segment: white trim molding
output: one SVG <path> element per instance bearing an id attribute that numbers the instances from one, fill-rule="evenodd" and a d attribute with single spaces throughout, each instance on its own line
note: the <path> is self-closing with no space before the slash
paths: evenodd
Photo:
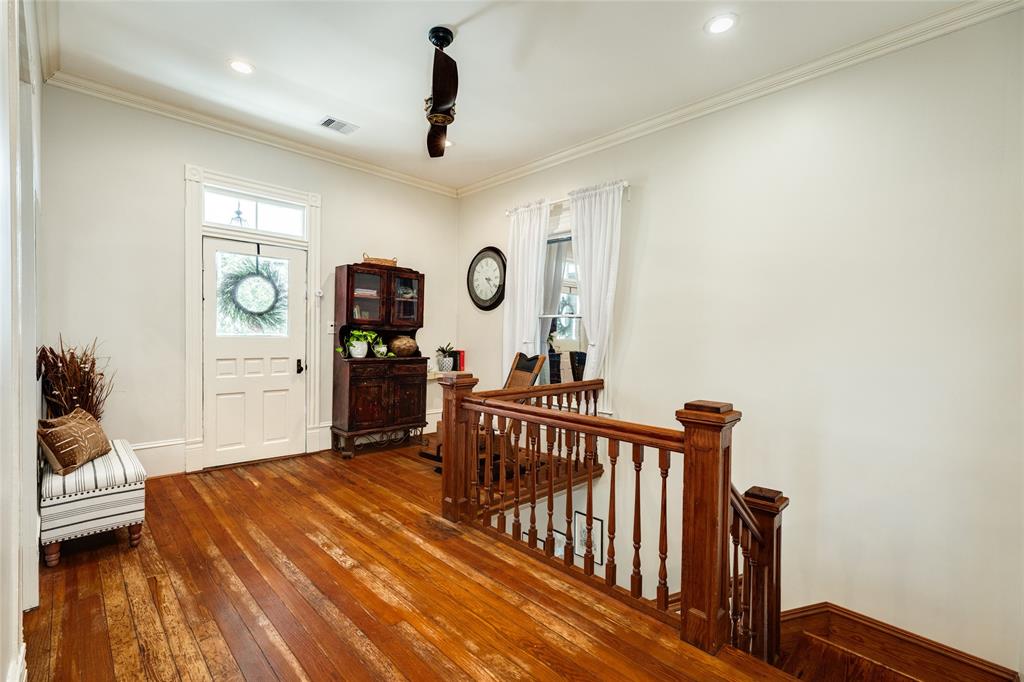
<path id="1" fill-rule="evenodd" d="M 991 0 L 966 3 L 909 25 L 790 69 L 752 81 L 705 99 L 635 123 L 456 189 L 452 187 L 396 171 L 218 117 L 208 115 L 132 93 L 60 70 L 57 2 L 38 2 L 42 8 L 38 29 L 44 76 L 49 84 L 66 89 L 171 118 L 409 185 L 445 196 L 456 198 L 470 195 L 694 119 L 920 43 L 1020 9 L 1024 6 L 1024 0 Z"/>
<path id="2" fill-rule="evenodd" d="M 402 173 L 251 127 L 173 105 L 129 92 L 61 71 L 57 71 L 47 80 L 47 84 L 177 120 L 337 165 L 453 198 L 458 195 L 455 188 Z"/>
<path id="3" fill-rule="evenodd" d="M 184 223 L 185 249 L 185 406 L 184 471 L 200 471 L 204 465 L 203 382 L 202 240 L 204 236 L 225 237 L 240 241 L 272 243 L 306 251 L 306 364 L 307 368 L 306 379 L 306 434 L 305 453 L 320 450 L 320 437 L 309 437 L 319 429 L 321 375 L 319 368 L 321 341 L 319 330 L 322 293 L 319 288 L 320 276 L 321 198 L 319 194 L 272 185 L 187 164 L 184 171 L 186 198 Z M 305 207 L 306 239 L 298 239 L 208 225 L 203 221 L 203 189 L 206 185 L 253 193 L 259 196 L 300 204 Z"/>
<path id="4" fill-rule="evenodd" d="M 158 441 L 143 442 L 131 444 L 132 449 L 136 454 L 149 477 L 168 475 L 186 471 L 186 442 L 184 438 L 178 438 Z"/>
<path id="5" fill-rule="evenodd" d="M 996 0 L 988 2 L 969 2 L 920 21 L 796 67 L 755 80 L 702 100 L 635 123 L 474 183 L 459 188 L 457 195 L 463 197 L 506 183 L 686 122 L 784 89 L 804 82 L 953 32 L 1024 7 L 1024 0 Z"/>

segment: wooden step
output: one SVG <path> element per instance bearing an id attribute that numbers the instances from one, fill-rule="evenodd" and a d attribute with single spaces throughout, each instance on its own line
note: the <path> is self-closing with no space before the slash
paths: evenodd
<path id="1" fill-rule="evenodd" d="M 828 640 L 808 632 L 804 632 L 795 648 L 784 663 L 781 669 L 798 679 L 820 682 L 907 682 L 919 679 L 904 674 Z"/>

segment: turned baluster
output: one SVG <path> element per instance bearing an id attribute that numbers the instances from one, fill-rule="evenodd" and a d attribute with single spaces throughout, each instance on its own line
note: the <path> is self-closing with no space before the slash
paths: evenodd
<path id="1" fill-rule="evenodd" d="M 616 464 L 619 452 L 619 440 L 608 440 L 608 454 L 610 465 L 610 487 L 608 517 L 608 547 L 606 555 L 605 584 L 610 587 L 616 585 L 615 545 L 616 503 Z"/>
<path id="2" fill-rule="evenodd" d="M 537 546 L 536 504 L 539 425 L 532 423 L 527 423 L 527 433 L 529 472 L 530 518 L 528 536 L 529 547 L 533 548 Z"/>
<path id="3" fill-rule="evenodd" d="M 514 463 L 513 481 L 514 481 L 512 537 L 518 541 L 521 537 L 520 503 L 521 479 L 520 473 L 521 465 L 520 439 L 522 422 L 515 420 L 512 423 L 512 435 L 513 441 Z"/>
<path id="4" fill-rule="evenodd" d="M 750 548 L 752 539 L 748 529 L 743 525 L 741 532 L 741 548 L 743 559 L 743 567 L 741 599 L 741 629 L 740 648 L 745 651 L 749 651 L 751 636 L 751 611 L 750 607 L 751 585 L 751 555 Z"/>
<path id="5" fill-rule="evenodd" d="M 634 500 L 633 529 L 633 546 L 634 550 L 633 561 L 633 570 L 631 576 L 631 595 L 636 598 L 642 597 L 642 581 L 640 551 L 641 543 L 641 472 L 644 454 L 643 445 L 633 444 L 633 462 L 635 473 Z"/>
<path id="6" fill-rule="evenodd" d="M 483 422 L 485 447 L 483 462 L 484 495 L 482 500 L 483 510 L 482 518 L 485 525 L 490 525 L 490 516 L 493 503 L 492 475 L 493 461 L 493 416 L 489 414 L 485 414 Z"/>
<path id="7" fill-rule="evenodd" d="M 574 565 L 573 506 L 573 468 L 570 463 L 566 468 L 566 492 L 565 496 L 566 500 L 565 507 L 566 529 L 565 533 L 566 537 L 563 559 L 566 566 Z M 567 445 L 572 448 L 571 442 L 574 434 L 566 434 Z"/>
<path id="8" fill-rule="evenodd" d="M 547 528 L 544 544 L 544 549 L 545 555 L 549 557 L 553 556 L 554 550 L 554 524 L 553 520 L 554 508 L 554 486 L 555 464 L 554 449 L 557 438 L 557 429 L 549 426 L 546 430 L 547 454 L 548 469 L 547 474 L 547 513 L 548 517 Z"/>
<path id="9" fill-rule="evenodd" d="M 585 457 L 587 477 L 586 522 L 586 536 L 584 546 L 584 573 L 589 576 L 594 574 L 594 564 L 595 560 L 593 550 L 593 470 L 596 457 L 596 436 L 589 434 L 585 434 Z"/>
<path id="10" fill-rule="evenodd" d="M 481 493 L 479 479 L 479 456 L 481 436 L 479 426 L 482 414 L 474 411 L 470 411 L 466 431 L 466 440 L 467 466 L 470 479 L 470 496 L 471 518 L 476 518 L 481 504 Z"/>
<path id="11" fill-rule="evenodd" d="M 738 514 L 733 513 L 732 517 L 730 534 L 732 543 L 732 579 L 730 585 L 730 616 L 731 620 L 730 639 L 732 646 L 737 647 L 739 643 L 740 593 L 739 589 L 740 577 L 740 562 L 739 555 L 740 533 L 740 519 Z"/>
<path id="12" fill-rule="evenodd" d="M 499 480 L 499 492 L 498 531 L 502 533 L 506 532 L 506 490 L 507 468 L 506 470 L 508 443 L 508 434 L 506 428 L 506 418 L 499 416 L 497 419 L 498 427 L 499 449 L 499 466 L 498 470 Z"/>
<path id="13" fill-rule="evenodd" d="M 670 453 L 662 448 L 659 452 L 659 466 L 661 478 L 661 499 L 659 533 L 659 562 L 658 583 L 656 595 L 658 609 L 664 610 L 668 608 L 667 558 L 668 545 L 667 534 L 667 480 L 670 463 Z"/>

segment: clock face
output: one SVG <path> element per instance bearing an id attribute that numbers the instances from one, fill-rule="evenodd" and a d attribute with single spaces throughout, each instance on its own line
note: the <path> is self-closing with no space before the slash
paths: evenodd
<path id="1" fill-rule="evenodd" d="M 505 257 L 496 247 L 487 247 L 479 252 L 471 262 L 467 275 L 467 287 L 471 298 L 476 306 L 483 310 L 492 310 L 500 304 L 504 296 L 505 272 Z"/>

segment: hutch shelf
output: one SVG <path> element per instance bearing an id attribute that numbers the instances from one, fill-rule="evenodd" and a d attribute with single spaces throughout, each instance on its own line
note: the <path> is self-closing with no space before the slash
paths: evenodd
<path id="1" fill-rule="evenodd" d="M 425 426 L 427 361 L 417 350 L 412 356 L 388 358 L 349 358 L 334 352 L 332 436 L 332 448 L 348 458 L 352 455 L 356 438 L 378 435 L 400 440 Z M 388 341 L 398 336 L 408 336 L 414 339 L 423 322 L 423 305 L 424 275 L 411 269 L 362 263 L 338 266 L 335 273 L 335 323 L 337 346 L 343 346 L 348 332 L 354 329 L 375 331 Z"/>

